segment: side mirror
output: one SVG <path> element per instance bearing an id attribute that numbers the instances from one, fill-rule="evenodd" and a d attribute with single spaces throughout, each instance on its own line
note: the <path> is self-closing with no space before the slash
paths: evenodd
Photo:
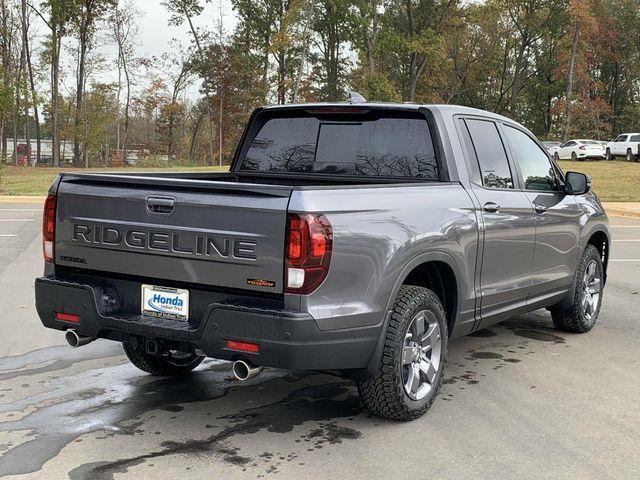
<path id="1" fill-rule="evenodd" d="M 566 194 L 573 195 L 581 195 L 586 193 L 590 191 L 591 186 L 591 182 L 589 176 L 585 174 L 571 171 L 566 173 L 565 178 L 565 183 L 564 190 Z"/>

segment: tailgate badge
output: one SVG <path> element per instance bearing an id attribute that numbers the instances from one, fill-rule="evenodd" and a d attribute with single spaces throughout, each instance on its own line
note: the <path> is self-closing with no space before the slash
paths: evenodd
<path id="1" fill-rule="evenodd" d="M 258 279 L 254 279 L 248 278 L 246 281 L 247 285 L 249 285 L 259 287 L 267 287 L 271 288 L 275 287 L 275 282 L 273 281 Z"/>

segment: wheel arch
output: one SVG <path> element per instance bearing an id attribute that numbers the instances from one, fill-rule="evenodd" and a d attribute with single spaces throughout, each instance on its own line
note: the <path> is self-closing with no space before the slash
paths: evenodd
<path id="1" fill-rule="evenodd" d="M 394 301 L 401 287 L 406 284 L 411 284 L 432 289 L 427 284 L 419 284 L 421 279 L 430 279 L 434 281 L 440 281 L 442 286 L 446 285 L 443 280 L 455 281 L 455 293 L 449 291 L 445 301 L 439 296 L 447 314 L 447 323 L 449 338 L 456 323 L 460 309 L 461 292 L 464 288 L 461 284 L 460 272 L 453 257 L 444 251 L 430 251 L 418 255 L 405 264 L 397 278 L 388 300 L 377 346 L 366 369 L 366 376 L 373 374 L 378 371 L 382 348 L 384 347 L 384 339 Z M 439 276 L 435 274 L 434 268 L 438 270 Z M 448 302 L 450 310 L 448 310 L 446 301 Z M 419 283 L 405 283 L 408 281 Z M 437 296 L 438 291 L 434 290 Z"/>
<path id="2" fill-rule="evenodd" d="M 606 283 L 608 262 L 609 258 L 610 246 L 610 240 L 608 234 L 603 230 L 597 230 L 590 233 L 586 243 L 586 245 L 592 245 L 598 250 L 600 254 L 603 267 L 603 272 L 604 278 L 603 284 Z"/>

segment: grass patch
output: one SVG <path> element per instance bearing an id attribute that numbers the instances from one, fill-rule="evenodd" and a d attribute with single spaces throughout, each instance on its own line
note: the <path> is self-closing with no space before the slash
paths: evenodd
<path id="1" fill-rule="evenodd" d="M 60 172 L 98 173 L 113 172 L 124 172 L 131 173 L 138 172 L 142 173 L 159 172 L 193 172 L 224 171 L 228 170 L 228 166 L 220 167 L 179 167 L 157 168 L 92 168 L 88 169 L 33 167 L 26 167 L 6 166 L 0 179 L 0 194 L 13 196 L 28 195 L 46 195 L 50 186 Z"/>
<path id="2" fill-rule="evenodd" d="M 575 171 L 584 173 L 590 176 L 592 183 L 592 188 L 602 202 L 640 202 L 640 162 L 617 161 L 598 161 L 584 162 L 560 161 L 559 164 L 564 171 Z"/>
<path id="3" fill-rule="evenodd" d="M 592 187 L 602 201 L 615 202 L 635 201 L 640 203 L 640 162 L 611 161 L 583 162 L 560 161 L 559 164 L 564 171 L 576 171 L 588 174 L 592 180 Z M 120 171 L 133 172 L 191 172 L 224 171 L 229 167 L 180 167 L 158 168 L 135 168 L 119 169 L 115 168 L 81 169 L 39 168 L 7 166 L 0 173 L 0 194 L 9 195 L 45 195 L 56 176 L 60 172 L 116 172 Z"/>

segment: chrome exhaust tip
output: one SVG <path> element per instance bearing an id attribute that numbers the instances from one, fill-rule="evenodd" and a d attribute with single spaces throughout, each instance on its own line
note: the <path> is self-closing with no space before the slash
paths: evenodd
<path id="1" fill-rule="evenodd" d="M 263 369 L 263 367 L 253 365 L 250 361 L 238 360 L 233 363 L 232 371 L 234 375 L 237 380 L 241 381 L 245 381 L 259 374 Z"/>
<path id="2" fill-rule="evenodd" d="M 71 329 L 66 331 L 65 335 L 65 339 L 67 343 L 70 347 L 75 348 L 86 345 L 90 343 L 96 338 L 79 335 L 75 330 Z"/>

